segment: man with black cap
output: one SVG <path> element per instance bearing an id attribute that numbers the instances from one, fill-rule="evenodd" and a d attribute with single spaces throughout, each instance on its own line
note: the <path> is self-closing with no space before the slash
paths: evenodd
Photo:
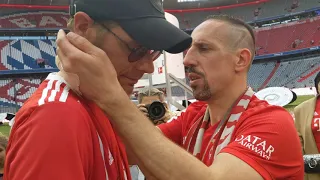
<path id="1" fill-rule="evenodd" d="M 37 179 L 54 180 L 80 180 L 131 179 L 125 150 L 120 138 L 114 131 L 109 120 L 95 103 L 82 98 L 78 88 L 79 82 L 76 75 L 63 72 L 60 60 L 75 55 L 73 50 L 68 50 L 64 54 L 58 46 L 57 53 L 60 57 L 55 60 L 61 72 L 50 74 L 35 93 L 28 100 L 16 115 L 15 122 L 11 135 L 7 151 L 7 156 L 5 168 L 5 180 L 33 180 Z M 109 59 L 105 63 L 112 62 L 114 72 L 117 77 L 117 82 L 128 95 L 132 93 L 134 84 L 146 73 L 152 73 L 154 69 L 153 62 L 163 50 L 173 53 L 181 52 L 190 46 L 192 39 L 185 33 L 166 21 L 161 0 L 77 0 L 71 4 L 70 12 L 72 17 L 68 25 L 72 32 L 85 38 L 100 49 L 99 54 L 108 54 Z M 109 84 L 108 78 L 100 84 Z"/>

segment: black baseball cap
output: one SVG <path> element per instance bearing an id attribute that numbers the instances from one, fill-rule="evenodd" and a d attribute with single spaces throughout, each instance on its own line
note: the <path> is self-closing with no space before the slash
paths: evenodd
<path id="1" fill-rule="evenodd" d="M 190 36 L 166 20 L 163 9 L 162 0 L 74 0 L 70 6 L 70 12 L 71 16 L 80 11 L 87 13 L 93 20 L 111 20 L 115 21 L 136 41 L 141 45 L 149 49 L 159 51 L 164 50 L 170 53 L 180 53 L 187 49 L 191 45 L 192 39 Z"/>

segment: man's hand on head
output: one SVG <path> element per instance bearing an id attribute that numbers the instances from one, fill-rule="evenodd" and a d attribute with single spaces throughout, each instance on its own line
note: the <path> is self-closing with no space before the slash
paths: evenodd
<path id="1" fill-rule="evenodd" d="M 60 59 L 63 70 L 68 73 L 72 73 L 78 75 L 80 80 L 79 88 L 81 92 L 84 97 L 95 102 L 99 105 L 105 102 L 112 103 L 118 100 L 114 97 L 120 97 L 119 93 L 123 92 L 124 96 L 126 94 L 121 87 L 117 79 L 117 74 L 108 56 L 104 51 L 99 48 L 95 46 L 83 37 L 72 32 L 67 34 L 62 30 L 60 30 L 57 37 L 57 54 Z"/>

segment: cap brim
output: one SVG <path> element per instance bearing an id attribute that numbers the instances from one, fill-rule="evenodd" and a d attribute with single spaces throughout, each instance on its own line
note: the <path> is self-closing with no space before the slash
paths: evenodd
<path id="1" fill-rule="evenodd" d="M 140 19 L 132 19 L 128 21 L 120 21 L 118 22 L 125 31 L 136 41 L 143 46 L 148 48 L 152 50 L 164 50 L 170 53 L 178 53 L 182 52 L 188 48 L 189 48 L 192 42 L 192 38 L 187 34 L 166 20 L 162 18 L 142 18 Z"/>

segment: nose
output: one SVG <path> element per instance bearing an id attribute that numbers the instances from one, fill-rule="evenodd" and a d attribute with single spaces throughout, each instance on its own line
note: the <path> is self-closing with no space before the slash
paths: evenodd
<path id="1" fill-rule="evenodd" d="M 148 55 L 142 58 L 143 59 L 138 60 L 136 66 L 137 66 L 136 68 L 140 71 L 144 72 L 145 73 L 149 73 L 149 74 L 154 72 L 154 68 L 153 59 L 149 56 Z"/>
<path id="2" fill-rule="evenodd" d="M 188 67 L 195 66 L 197 65 L 196 56 L 196 51 L 191 47 L 187 52 L 184 58 L 183 62 L 184 66 Z"/>

